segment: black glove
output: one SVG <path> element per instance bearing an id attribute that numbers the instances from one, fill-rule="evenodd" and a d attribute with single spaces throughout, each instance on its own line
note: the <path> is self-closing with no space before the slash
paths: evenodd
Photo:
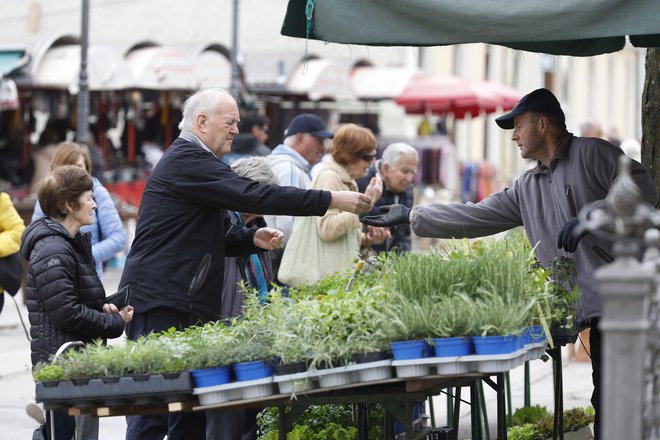
<path id="1" fill-rule="evenodd" d="M 581 233 L 576 235 L 574 232 L 575 227 L 579 224 L 579 219 L 574 219 L 569 221 L 564 225 L 559 233 L 557 245 L 559 249 L 563 248 L 566 252 L 573 252 L 575 251 L 580 240 L 590 232 L 585 230 Z"/>
<path id="2" fill-rule="evenodd" d="M 401 204 L 395 204 L 393 205 L 389 205 L 381 206 L 379 209 L 382 214 L 378 215 L 368 215 L 361 218 L 360 221 L 365 224 L 373 226 L 384 227 L 388 227 L 403 224 L 408 224 L 411 209 Z"/>

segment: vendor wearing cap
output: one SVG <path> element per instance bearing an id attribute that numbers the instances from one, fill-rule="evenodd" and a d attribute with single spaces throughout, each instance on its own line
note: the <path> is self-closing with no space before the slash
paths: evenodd
<path id="1" fill-rule="evenodd" d="M 576 214 L 586 205 L 605 198 L 618 172 L 618 159 L 624 152 L 603 139 L 577 137 L 566 130 L 565 116 L 557 99 L 549 90 L 541 88 L 523 97 L 511 112 L 496 119 L 496 123 L 503 129 L 513 129 L 512 139 L 520 150 L 521 157 L 536 161 L 536 166 L 522 174 L 510 187 L 492 195 L 476 204 L 435 204 L 419 205 L 411 209 L 399 204 L 381 207 L 382 214 L 365 217 L 362 222 L 376 226 L 390 226 L 402 223 L 411 223 L 414 233 L 422 237 L 450 238 L 486 236 L 520 226 L 524 227 L 531 243 L 536 244 L 535 253 L 541 264 L 547 265 L 559 256 L 567 256 L 575 261 L 580 292 L 576 321 L 581 326 L 591 325 L 590 339 L 594 388 L 592 403 L 596 411 L 595 438 L 599 438 L 598 415 L 600 395 L 600 362 L 601 354 L 600 333 L 597 324 L 603 310 L 593 275 L 596 269 L 607 262 L 612 246 L 592 235 L 574 235 L 573 230 L 577 224 Z M 657 195 L 654 183 L 643 167 L 638 162 L 631 162 L 631 174 L 640 189 L 643 201 L 655 205 Z"/>
<path id="2" fill-rule="evenodd" d="M 319 116 L 309 113 L 302 113 L 293 118 L 285 132 L 282 144 L 278 145 L 267 158 L 280 186 L 292 186 L 304 189 L 309 189 L 311 185 L 311 168 L 320 161 L 325 152 L 325 140 L 333 138 L 333 133 L 327 130 L 324 122 Z M 291 235 L 294 217 L 290 216 L 265 216 L 266 223 L 271 227 L 278 229 L 284 233 L 284 246 Z M 277 273 L 283 249 L 279 249 L 272 253 L 273 271 Z"/>

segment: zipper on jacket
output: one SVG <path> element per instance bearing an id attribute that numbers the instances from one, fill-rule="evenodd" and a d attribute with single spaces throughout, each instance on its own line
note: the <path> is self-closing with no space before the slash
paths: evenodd
<path id="1" fill-rule="evenodd" d="M 573 217 L 577 217 L 578 213 L 577 214 L 577 209 L 575 204 L 572 192 L 570 185 L 566 185 L 566 195 L 571 213 L 572 218 Z"/>
<path id="2" fill-rule="evenodd" d="M 200 289 L 202 285 L 206 279 L 211 261 L 211 255 L 207 253 L 203 257 L 194 277 L 193 278 L 189 287 L 188 293 L 189 299 L 189 306 L 192 310 L 192 301 L 193 297 Z"/>

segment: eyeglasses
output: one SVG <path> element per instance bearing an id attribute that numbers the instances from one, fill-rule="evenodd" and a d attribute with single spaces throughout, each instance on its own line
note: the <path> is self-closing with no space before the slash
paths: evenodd
<path id="1" fill-rule="evenodd" d="M 361 152 L 355 153 L 355 156 L 361 159 L 369 162 L 375 159 L 378 153 L 374 151 L 369 153 L 365 152 Z"/>

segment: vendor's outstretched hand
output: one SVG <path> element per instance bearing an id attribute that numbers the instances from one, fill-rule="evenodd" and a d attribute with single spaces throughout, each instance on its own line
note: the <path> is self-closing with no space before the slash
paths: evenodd
<path id="1" fill-rule="evenodd" d="M 410 213 L 411 209 L 401 204 L 395 204 L 382 206 L 379 209 L 382 214 L 378 215 L 368 215 L 361 218 L 360 221 L 365 224 L 373 226 L 385 227 L 386 226 L 394 226 L 402 224 L 408 224 L 409 222 Z"/>
<path id="2" fill-rule="evenodd" d="M 589 233 L 589 231 L 585 229 L 582 233 L 575 235 L 575 228 L 579 223 L 578 219 L 574 219 L 567 222 L 562 228 L 559 233 L 557 246 L 561 249 L 562 248 L 568 252 L 575 252 L 576 249 L 579 242 L 583 237 Z"/>

